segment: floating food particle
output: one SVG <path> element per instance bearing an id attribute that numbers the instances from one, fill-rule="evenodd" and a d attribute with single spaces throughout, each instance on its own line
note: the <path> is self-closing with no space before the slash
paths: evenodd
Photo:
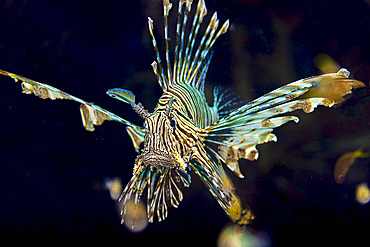
<path id="1" fill-rule="evenodd" d="M 366 182 L 361 182 L 363 183 L 358 184 L 356 188 L 356 201 L 361 204 L 367 204 L 370 200 L 370 191 L 368 186 Z"/>
<path id="2" fill-rule="evenodd" d="M 125 225 L 130 231 L 135 232 L 139 232 L 143 231 L 146 227 L 148 223 L 148 221 L 146 209 L 144 205 L 140 200 L 139 200 L 136 204 L 134 199 L 132 198 L 126 203 L 125 210 L 126 210 L 124 223 Z"/>

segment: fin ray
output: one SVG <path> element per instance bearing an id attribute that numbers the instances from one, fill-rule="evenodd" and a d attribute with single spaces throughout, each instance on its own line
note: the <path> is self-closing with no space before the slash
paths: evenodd
<path id="1" fill-rule="evenodd" d="M 188 16 L 191 9 L 192 1 L 184 0 L 179 0 L 178 11 L 178 17 L 176 29 L 176 44 L 174 54 L 173 69 L 171 63 L 168 33 L 168 15 L 172 5 L 168 0 L 163 0 L 164 12 L 164 33 L 165 45 L 166 69 L 164 69 L 160 56 L 157 44 L 153 31 L 153 20 L 148 16 L 148 21 L 149 29 L 157 59 L 152 63 L 153 71 L 157 77 L 158 81 L 164 92 L 168 90 L 172 86 L 183 83 L 189 84 L 203 93 L 204 87 L 205 76 L 212 56 L 208 56 L 211 49 L 217 39 L 220 35 L 225 33 L 229 25 L 228 19 L 217 32 L 219 21 L 217 17 L 217 12 L 214 13 L 199 44 L 194 55 L 193 51 L 200 27 L 207 12 L 204 0 L 198 0 L 197 10 L 192 23 L 190 34 L 186 30 L 188 20 Z"/>

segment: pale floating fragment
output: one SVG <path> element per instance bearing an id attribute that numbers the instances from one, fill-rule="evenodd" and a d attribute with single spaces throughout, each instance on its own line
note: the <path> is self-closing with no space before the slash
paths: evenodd
<path id="1" fill-rule="evenodd" d="M 148 223 L 148 219 L 147 215 L 146 208 L 142 202 L 140 200 L 135 203 L 135 199 L 130 199 L 130 200 L 126 202 L 125 209 L 125 215 L 124 224 L 130 231 L 135 232 L 139 232 L 143 231 L 146 227 Z"/>
<path id="2" fill-rule="evenodd" d="M 358 184 L 356 188 L 356 201 L 361 204 L 367 204 L 370 200 L 370 190 L 366 182 L 361 182 L 363 183 Z"/>
<path id="3" fill-rule="evenodd" d="M 223 228 L 219 234 L 217 242 L 217 247 L 245 247 L 249 246 L 258 247 L 266 247 L 271 246 L 271 241 L 270 237 L 266 232 L 262 231 L 255 231 L 252 227 L 239 226 L 231 224 L 226 224 Z"/>
<path id="4" fill-rule="evenodd" d="M 114 178 L 109 178 L 105 179 L 104 183 L 105 187 L 109 192 L 112 200 L 116 201 L 120 197 L 122 190 L 122 184 L 120 179 L 116 177 Z"/>

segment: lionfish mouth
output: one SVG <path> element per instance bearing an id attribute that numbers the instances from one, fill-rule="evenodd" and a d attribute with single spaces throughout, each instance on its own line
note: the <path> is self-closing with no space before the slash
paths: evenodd
<path id="1" fill-rule="evenodd" d="M 166 152 L 162 152 L 153 151 L 149 152 L 146 152 L 142 153 L 142 162 L 145 164 L 152 165 L 158 168 L 163 167 L 170 168 L 174 168 L 174 163 L 172 159 L 170 158 L 170 154 Z"/>

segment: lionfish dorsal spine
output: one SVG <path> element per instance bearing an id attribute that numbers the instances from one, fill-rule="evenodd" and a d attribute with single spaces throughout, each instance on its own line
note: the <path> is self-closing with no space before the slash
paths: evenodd
<path id="1" fill-rule="evenodd" d="M 204 76 L 201 75 L 208 70 L 202 68 L 203 63 L 207 63 L 208 66 L 207 56 L 218 37 L 227 31 L 229 24 L 229 19 L 224 23 L 221 29 L 217 32 L 219 21 L 217 18 L 217 12 L 214 13 L 199 43 L 197 48 L 195 48 L 196 39 L 198 35 L 199 30 L 207 11 L 204 0 L 199 0 L 196 13 L 194 17 L 191 29 L 188 35 L 186 31 L 186 27 L 188 20 L 188 15 L 191 10 L 192 0 L 180 0 L 178 7 L 178 17 L 176 29 L 176 44 L 174 53 L 173 70 L 171 64 L 168 28 L 168 17 L 172 4 L 167 0 L 163 0 L 164 16 L 164 33 L 165 43 L 166 69 L 164 69 L 155 37 L 153 31 L 153 21 L 149 16 L 148 19 L 149 30 L 156 55 L 156 61 L 152 63 L 153 70 L 163 91 L 167 91 L 172 86 L 183 83 L 189 84 L 203 93 L 204 87 Z"/>
<path id="2" fill-rule="evenodd" d="M 175 63 L 177 63 L 176 79 L 177 81 L 181 81 L 182 79 L 182 75 L 184 66 L 182 65 L 183 63 L 183 55 L 184 43 L 185 29 L 188 18 L 188 14 L 190 11 L 192 2 L 188 1 L 186 4 L 184 11 L 184 15 L 182 23 L 180 22 L 181 18 L 183 3 L 186 1 L 179 1 L 178 14 L 177 24 L 176 31 L 176 45 L 175 52 L 176 54 Z M 184 61 L 186 60 L 185 58 Z"/>
<path id="3" fill-rule="evenodd" d="M 229 20 L 228 20 L 224 23 L 222 27 L 217 33 L 215 37 L 213 38 L 215 32 L 218 26 L 218 19 L 212 30 L 212 32 L 206 44 L 206 50 L 201 53 L 201 56 L 200 61 L 198 61 L 196 68 L 190 79 L 190 81 L 193 81 L 194 78 L 197 73 L 202 73 L 203 71 L 204 70 L 200 71 L 199 70 L 201 67 L 210 51 L 211 48 L 220 35 L 226 33 L 229 26 Z M 195 83 L 194 87 L 202 90 L 203 92 L 204 86 L 204 80 L 196 80 L 196 85 Z"/>
<path id="4" fill-rule="evenodd" d="M 167 71 L 168 76 L 168 80 L 171 84 L 173 82 L 172 77 L 171 67 L 170 58 L 169 44 L 168 29 L 168 18 L 169 12 L 172 7 L 172 4 L 168 1 L 170 0 L 163 0 L 164 16 L 164 33 L 165 37 L 166 53 Z"/>
<path id="5" fill-rule="evenodd" d="M 159 52 L 157 44 L 153 31 L 153 21 L 149 16 L 148 19 L 148 25 L 150 34 L 152 38 L 152 43 L 156 53 L 156 56 L 157 62 L 154 61 L 152 64 L 153 70 L 157 77 L 159 83 L 161 87 L 164 91 L 167 91 L 167 84 L 166 79 Z"/>
<path id="6" fill-rule="evenodd" d="M 199 58 L 201 51 L 203 56 L 207 52 L 205 48 L 207 47 L 202 48 L 207 37 L 211 30 L 215 25 L 218 26 L 217 13 L 218 12 L 215 12 L 212 17 L 208 26 L 201 40 L 192 62 L 191 65 L 189 63 L 189 68 L 185 76 L 187 81 L 191 81 L 193 79 L 193 75 L 195 74 L 197 70 L 196 69 L 197 65 L 195 64 L 201 62 L 201 57 Z M 215 23 L 215 19 L 217 23 L 216 25 Z M 203 49 L 203 53 L 202 51 Z"/>

